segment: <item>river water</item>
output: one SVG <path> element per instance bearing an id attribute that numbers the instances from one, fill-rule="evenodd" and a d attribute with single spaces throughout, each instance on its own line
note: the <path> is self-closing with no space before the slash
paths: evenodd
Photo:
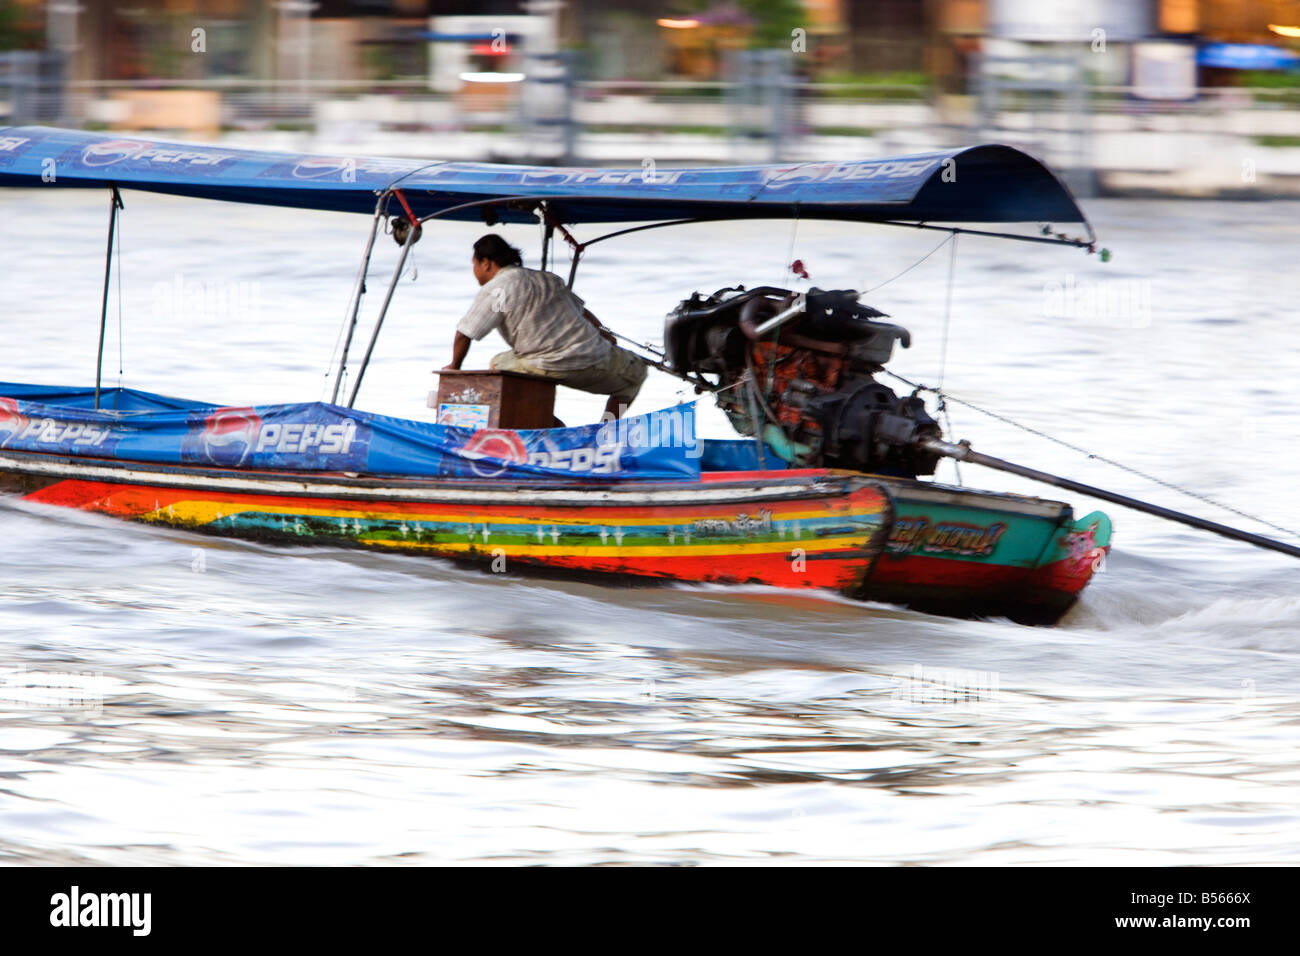
<path id="1" fill-rule="evenodd" d="M 1116 508 L 1113 555 L 1059 628 L 951 620 L 889 607 L 754 588 L 619 589 L 488 576 L 423 559 L 307 548 L 273 549 L 0 500 L 0 861 L 132 864 L 640 863 L 1219 864 L 1300 862 L 1298 567 L 1293 560 Z M 699 225 L 644 233 L 592 247 L 576 287 L 607 324 L 640 341 L 659 342 L 662 314 L 690 291 L 782 281 L 784 265 L 797 255 L 821 287 L 879 288 L 866 298 L 915 335 L 890 367 L 1038 430 L 1290 528 L 1300 528 L 1299 204 L 1095 200 L 1086 204 L 1112 262 L 1071 249 L 961 237 L 948 309 L 949 248 L 937 232 L 820 223 Z M 367 225 L 365 218 L 125 195 L 119 280 L 109 310 L 104 381 L 229 405 L 320 399 Z M 0 192 L 0 309 L 8 334 L 0 380 L 83 385 L 93 381 L 108 199 L 99 192 Z M 468 247 L 483 227 L 448 224 L 427 231 L 399 288 L 357 406 L 417 418 L 473 290 Z M 1273 534 L 1269 530 L 954 403 L 952 435 L 996 455 Z M 688 399 L 676 381 L 653 372 L 637 408 Z M 557 410 L 570 424 L 596 418 L 601 399 L 565 392 Z M 969 466 L 959 477 L 978 487 L 1034 492 L 1030 484 Z M 397 247 L 383 239 L 367 301 L 373 315 Z M 505 227 L 536 265 L 537 229 Z M 717 411 L 701 410 L 705 435 L 727 434 Z M 491 344 L 472 350 L 468 367 L 485 366 Z M 1077 513 L 1105 506 L 1072 496 Z"/>

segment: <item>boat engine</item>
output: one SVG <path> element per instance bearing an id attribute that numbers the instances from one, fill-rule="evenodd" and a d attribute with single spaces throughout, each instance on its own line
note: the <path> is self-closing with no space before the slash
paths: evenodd
<path id="1" fill-rule="evenodd" d="M 666 364 L 674 371 L 698 377 L 716 376 L 717 401 L 739 434 L 761 437 L 780 458 L 795 466 L 844 468 L 874 473 L 912 477 L 934 473 L 938 457 L 917 448 L 921 439 L 942 437 L 939 427 L 915 392 L 903 398 L 874 378 L 891 358 L 895 342 L 910 347 L 910 333 L 898 325 L 877 321 L 887 315 L 858 301 L 857 291 L 812 289 L 804 295 L 776 287 L 733 288 L 683 300 L 665 321 Z"/>

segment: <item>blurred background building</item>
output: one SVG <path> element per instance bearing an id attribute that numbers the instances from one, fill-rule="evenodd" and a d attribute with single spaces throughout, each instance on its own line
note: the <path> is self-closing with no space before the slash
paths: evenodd
<path id="1" fill-rule="evenodd" d="M 267 0 L 0 0 L 0 122 L 61 124 L 298 149 L 597 164 L 861 158 L 994 139 L 1032 149 L 1066 172 L 1076 189 L 1218 194 L 1244 190 L 1300 193 L 1300 0 Z"/>

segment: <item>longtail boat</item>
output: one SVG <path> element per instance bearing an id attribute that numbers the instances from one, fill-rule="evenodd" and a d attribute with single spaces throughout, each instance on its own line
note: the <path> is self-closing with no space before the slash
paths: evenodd
<path id="1" fill-rule="evenodd" d="M 443 424 L 360 412 L 355 401 L 410 246 L 438 219 L 543 225 L 542 268 L 547 268 L 557 232 L 571 247 L 569 286 L 589 245 L 632 232 L 691 222 L 802 217 L 936 229 L 1096 249 L 1093 230 L 1064 185 L 1036 159 L 1012 147 L 994 145 L 862 162 L 660 170 L 571 169 L 290 154 L 160 142 L 41 127 L 0 128 L 0 187 L 101 188 L 110 193 L 109 252 L 123 188 L 245 203 L 371 214 L 371 225 L 348 311 L 347 333 L 330 402 L 236 408 L 121 388 L 94 388 L 0 383 L 0 489 L 24 499 L 205 533 L 285 542 L 334 544 L 476 562 L 497 571 L 593 575 L 630 581 L 676 580 L 832 589 L 859 598 L 958 616 L 1002 616 L 1029 623 L 1054 623 L 1073 605 L 1110 548 L 1111 522 L 1099 511 L 1077 518 L 1068 503 L 928 481 L 941 457 L 971 460 L 1136 507 L 1145 504 L 976 453 L 967 444 L 945 441 L 917 391 L 902 398 L 875 377 L 910 334 L 849 291 L 730 288 L 683 298 L 667 319 L 663 352 L 646 361 L 714 396 L 741 438 L 717 441 L 696 436 L 693 404 L 575 428 L 512 429 Z M 349 396 L 341 395 L 376 235 L 390 230 L 402 249 Z M 970 228 L 970 224 L 1052 223 L 1028 234 Z M 629 223 L 581 242 L 570 226 Z M 100 330 L 100 364 L 108 288 L 107 267 Z M 1075 224 L 1085 235 L 1059 233 L 1055 224 Z"/>

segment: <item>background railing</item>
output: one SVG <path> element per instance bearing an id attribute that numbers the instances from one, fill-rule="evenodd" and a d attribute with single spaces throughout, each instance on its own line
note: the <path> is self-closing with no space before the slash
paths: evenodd
<path id="1" fill-rule="evenodd" d="M 728 81 L 569 81 L 562 69 L 545 90 L 534 84 L 468 84 L 456 93 L 433 92 L 425 77 L 358 83 L 213 80 L 169 84 L 149 81 L 61 84 L 59 63 L 42 53 L 0 53 L 0 124 L 51 123 L 133 132 L 229 139 L 232 143 L 331 152 L 431 155 L 454 159 L 611 164 L 792 161 L 893 155 L 992 140 L 1029 148 L 1063 171 L 1075 189 L 1087 193 L 1098 171 L 1177 171 L 1217 161 L 1226 168 L 1250 161 L 1251 168 L 1276 177 L 1300 177 L 1300 88 L 1201 88 L 1187 101 L 1139 100 L 1133 88 L 1064 81 L 1042 84 L 974 78 L 969 95 L 939 94 L 922 82 L 808 82 L 791 75 L 776 58 L 753 57 L 729 67 Z"/>

